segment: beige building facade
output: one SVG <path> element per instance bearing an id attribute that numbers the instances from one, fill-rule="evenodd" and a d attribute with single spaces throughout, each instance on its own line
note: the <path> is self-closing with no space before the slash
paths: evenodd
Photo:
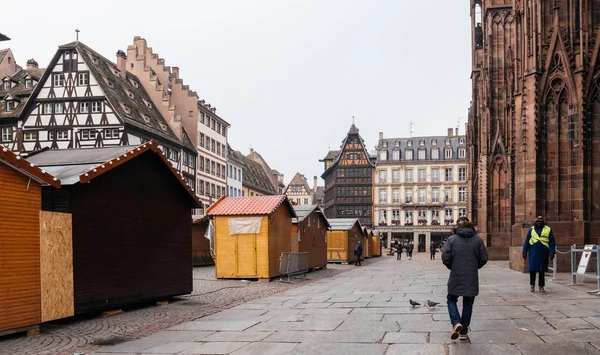
<path id="1" fill-rule="evenodd" d="M 444 238 L 452 234 L 452 228 L 459 216 L 467 216 L 468 184 L 466 150 L 466 137 L 457 135 L 459 130 L 448 129 L 448 136 L 437 136 L 402 138 L 384 138 L 381 132 L 377 149 L 377 161 L 374 179 L 374 226 L 386 241 L 388 249 L 394 239 L 405 243 L 414 242 L 415 251 L 428 252 L 432 241 L 439 245 Z"/>

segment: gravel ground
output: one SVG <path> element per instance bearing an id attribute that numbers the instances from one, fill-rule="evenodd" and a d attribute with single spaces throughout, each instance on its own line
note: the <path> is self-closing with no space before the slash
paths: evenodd
<path id="1" fill-rule="evenodd" d="M 291 283 L 275 281 L 267 283 L 253 281 L 229 280 L 216 280 L 214 267 L 205 267 L 193 268 L 194 290 L 192 294 L 171 299 L 167 305 L 148 305 L 124 308 L 122 314 L 106 318 L 88 316 L 71 318 L 41 325 L 41 335 L 27 337 L 21 334 L 0 338 L 0 354 L 22 354 L 31 355 L 88 353 L 104 345 L 110 345 L 141 338 L 180 323 L 197 319 L 235 306 L 248 301 L 264 297 L 309 283 L 313 281 L 337 275 L 353 266 L 349 265 L 329 264 L 327 268 L 309 273 L 305 278 L 294 279 Z M 365 265 L 375 262 L 379 259 L 366 260 Z"/>

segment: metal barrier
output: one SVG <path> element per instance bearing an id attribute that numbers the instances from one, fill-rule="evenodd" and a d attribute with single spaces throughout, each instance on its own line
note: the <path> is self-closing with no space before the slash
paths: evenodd
<path id="1" fill-rule="evenodd" d="M 566 286 L 572 286 L 577 284 L 577 276 L 581 276 L 583 278 L 593 278 L 597 280 L 597 289 L 592 291 L 588 291 L 588 293 L 595 293 L 600 295 L 600 249 L 596 246 L 592 249 L 577 249 L 576 245 L 572 245 L 571 250 L 571 271 L 572 283 Z M 590 260 L 594 253 L 596 258 L 595 269 L 595 275 L 589 275 L 585 273 L 578 273 L 578 266 L 577 253 L 590 253 Z M 594 263 L 591 264 L 594 265 Z"/>
<path id="2" fill-rule="evenodd" d="M 558 280 L 558 264 L 557 259 L 558 261 L 558 255 L 565 255 L 571 253 L 571 248 L 572 246 L 563 246 L 565 247 L 569 249 L 563 252 L 559 250 L 562 246 L 556 246 L 556 253 L 552 261 L 552 267 L 548 266 L 548 270 L 553 272 L 552 277 L 552 281 L 554 281 Z"/>
<path id="3" fill-rule="evenodd" d="M 289 282 L 291 277 L 297 275 L 302 274 L 306 274 L 310 267 L 310 261 L 308 252 L 285 252 L 281 254 L 280 261 L 280 281 L 283 281 L 282 277 L 287 275 L 287 281 Z"/>

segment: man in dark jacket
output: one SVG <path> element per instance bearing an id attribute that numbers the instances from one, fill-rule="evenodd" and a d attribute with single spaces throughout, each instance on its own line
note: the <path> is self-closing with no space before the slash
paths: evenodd
<path id="1" fill-rule="evenodd" d="M 398 243 L 398 241 L 396 241 L 395 244 L 395 248 L 396 252 L 397 260 L 401 260 L 402 250 L 402 244 Z"/>
<path id="2" fill-rule="evenodd" d="M 356 257 L 355 266 L 361 266 L 361 257 L 363 250 L 362 246 L 360 241 L 358 241 L 354 249 L 354 253 Z"/>
<path id="3" fill-rule="evenodd" d="M 468 340 L 467 334 L 471 320 L 473 303 L 475 298 L 479 294 L 478 275 L 478 270 L 486 264 L 488 260 L 487 251 L 483 241 L 476 233 L 473 224 L 465 217 L 460 217 L 454 230 L 454 235 L 451 236 L 444 245 L 442 252 L 442 260 L 444 265 L 451 270 L 448 282 L 448 292 L 447 299 L 448 309 L 452 326 L 451 340 L 460 337 L 461 340 Z M 457 306 L 458 297 L 463 297 L 463 308 L 462 317 Z"/>
<path id="4" fill-rule="evenodd" d="M 522 250 L 523 258 L 526 259 L 529 252 L 530 291 L 534 293 L 536 277 L 536 272 L 539 272 L 539 292 L 544 293 L 545 282 L 544 273 L 548 271 L 548 260 L 552 260 L 556 252 L 555 245 L 555 239 L 553 234 L 551 228 L 546 225 L 542 216 L 538 216 L 535 221 L 535 225 L 529 230 Z"/>

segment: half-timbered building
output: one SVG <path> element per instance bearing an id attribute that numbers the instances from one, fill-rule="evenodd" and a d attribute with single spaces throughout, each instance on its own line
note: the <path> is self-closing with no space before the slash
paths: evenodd
<path id="1" fill-rule="evenodd" d="M 187 183 L 193 188 L 195 187 L 196 163 L 197 152 L 186 132 L 180 140 L 169 125 L 136 76 L 126 70 L 126 57 L 123 51 L 117 51 L 117 64 L 112 62 L 81 42 L 73 42 L 59 47 L 59 48 L 32 94 L 24 110 L 20 125 L 22 131 L 12 148 L 22 152 L 34 152 L 45 148 L 56 149 L 89 148 L 135 145 L 141 144 L 155 138 L 174 167 L 183 173 Z"/>
<path id="2" fill-rule="evenodd" d="M 306 177 L 302 174 L 298 172 L 292 179 L 286 188 L 283 194 L 287 195 L 291 202 L 295 205 L 313 205 L 313 191 L 308 184 Z"/>
<path id="3" fill-rule="evenodd" d="M 325 163 L 325 171 L 321 176 L 325 181 L 325 195 L 323 203 L 323 207 L 328 218 L 358 218 L 363 225 L 372 227 L 372 212 L 373 204 L 372 193 L 373 183 L 372 178 L 375 165 L 372 161 L 357 127 L 353 124 L 342 143 L 340 151 L 335 156 L 330 152 L 325 159 L 321 160 Z"/>

